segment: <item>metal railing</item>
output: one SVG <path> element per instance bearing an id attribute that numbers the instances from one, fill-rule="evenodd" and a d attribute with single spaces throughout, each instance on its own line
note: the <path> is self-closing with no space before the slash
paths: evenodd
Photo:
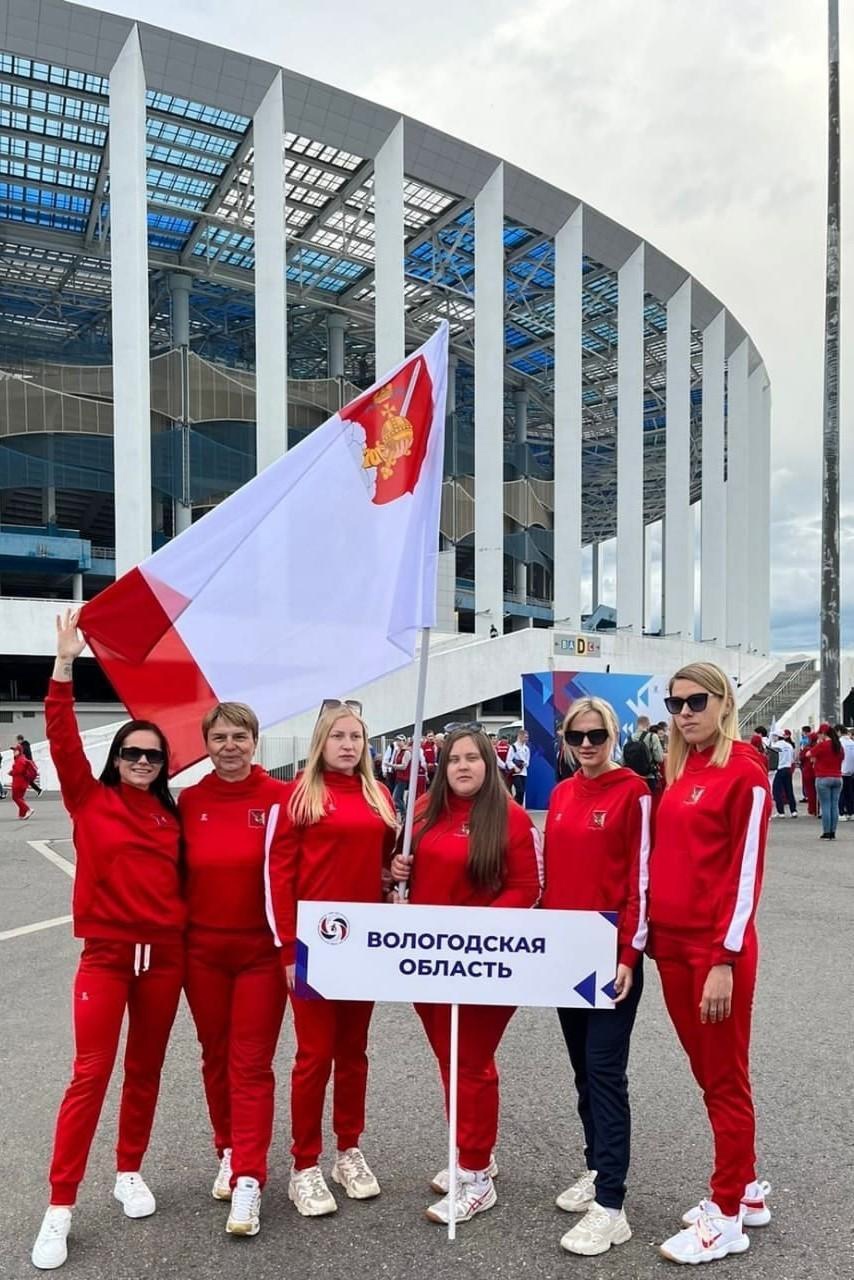
<path id="1" fill-rule="evenodd" d="M 771 693 L 756 707 L 751 710 L 750 717 L 753 723 L 762 723 L 769 711 L 776 715 L 779 702 L 790 690 L 792 685 L 799 683 L 802 676 L 808 673 L 813 674 L 814 680 L 818 678 L 814 660 L 810 659 L 801 664 L 793 670 L 786 680 Z M 805 688 L 798 693 L 806 692 Z"/>

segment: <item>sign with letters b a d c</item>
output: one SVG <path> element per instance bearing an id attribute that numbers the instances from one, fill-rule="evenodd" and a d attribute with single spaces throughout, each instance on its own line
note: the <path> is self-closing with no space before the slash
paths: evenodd
<path id="1" fill-rule="evenodd" d="M 370 904 L 301 901 L 298 906 L 296 977 L 296 995 L 328 999 L 612 1009 L 617 947 L 617 915 L 611 912 Z"/>

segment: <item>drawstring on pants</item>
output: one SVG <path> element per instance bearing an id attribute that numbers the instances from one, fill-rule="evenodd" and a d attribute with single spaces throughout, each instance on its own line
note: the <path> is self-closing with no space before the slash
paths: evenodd
<path id="1" fill-rule="evenodd" d="M 136 943 L 134 953 L 134 972 L 135 976 L 139 976 L 141 972 L 147 972 L 150 966 L 151 948 L 150 944 L 146 944 Z"/>

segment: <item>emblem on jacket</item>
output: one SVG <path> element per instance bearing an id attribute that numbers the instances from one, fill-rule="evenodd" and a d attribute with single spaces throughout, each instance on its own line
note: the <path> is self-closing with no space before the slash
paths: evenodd
<path id="1" fill-rule="evenodd" d="M 706 788 L 702 786 L 694 786 L 690 796 L 686 801 L 687 804 L 697 804 L 705 793 Z"/>
<path id="2" fill-rule="evenodd" d="M 470 829 L 467 822 L 462 822 L 456 834 L 463 837 L 467 837 L 470 833 Z"/>
<path id="3" fill-rule="evenodd" d="M 591 816 L 591 827 L 600 829 L 605 827 L 607 811 L 598 810 L 600 811 L 592 811 Z"/>
<path id="4" fill-rule="evenodd" d="M 248 823 L 250 827 L 259 827 L 263 828 L 265 825 L 265 819 L 266 815 L 264 809 L 250 809 L 248 812 Z"/>

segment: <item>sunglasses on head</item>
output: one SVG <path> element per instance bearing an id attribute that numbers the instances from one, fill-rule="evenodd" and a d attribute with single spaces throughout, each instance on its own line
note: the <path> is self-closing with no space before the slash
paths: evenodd
<path id="1" fill-rule="evenodd" d="M 564 735 L 565 741 L 570 747 L 577 748 L 581 747 L 585 740 L 593 747 L 603 746 L 608 741 L 609 735 L 606 728 L 600 728 L 587 731 L 567 730 Z"/>
<path id="2" fill-rule="evenodd" d="M 361 701 L 353 699 L 325 698 L 321 704 L 318 715 L 318 720 L 328 710 L 345 707 L 361 719 L 363 707 Z"/>
<path id="3" fill-rule="evenodd" d="M 665 697 L 664 701 L 666 708 L 671 715 L 678 716 L 686 705 L 691 712 L 699 713 L 706 709 L 710 695 L 708 692 L 690 694 L 687 698 L 672 696 Z"/>
<path id="4" fill-rule="evenodd" d="M 165 752 L 159 748 L 144 748 L 133 746 L 124 746 L 118 749 L 118 757 L 128 763 L 139 763 L 143 758 L 152 766 L 162 765 L 165 761 Z"/>

